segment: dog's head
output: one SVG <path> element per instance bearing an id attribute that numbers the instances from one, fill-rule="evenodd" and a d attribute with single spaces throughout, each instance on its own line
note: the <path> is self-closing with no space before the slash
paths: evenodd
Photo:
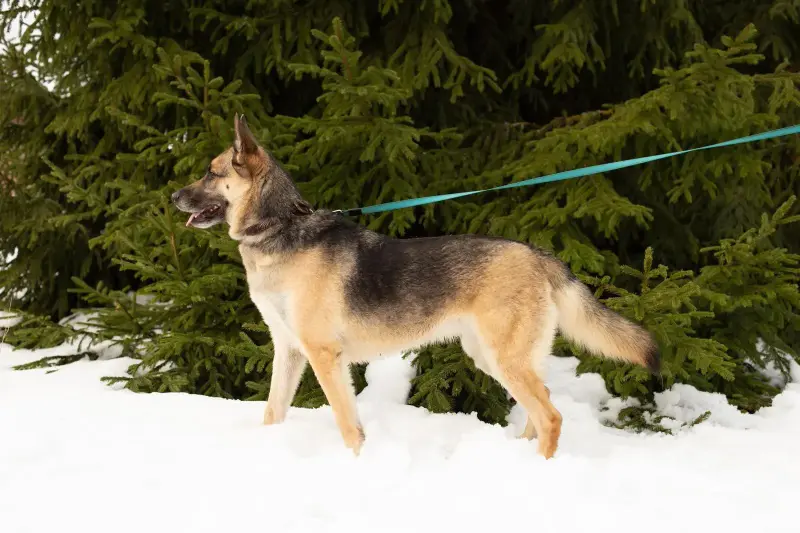
<path id="1" fill-rule="evenodd" d="M 278 165 L 259 144 L 250 130 L 244 117 L 236 116 L 234 120 L 235 138 L 233 145 L 213 159 L 208 166 L 205 174 L 202 178 L 172 194 L 172 200 L 178 209 L 191 214 L 185 225 L 203 229 L 212 227 L 222 222 L 228 222 L 232 227 L 244 224 L 248 211 L 257 211 L 262 193 L 266 192 L 266 182 L 274 176 L 273 166 Z M 281 177 L 292 183 L 286 174 Z"/>

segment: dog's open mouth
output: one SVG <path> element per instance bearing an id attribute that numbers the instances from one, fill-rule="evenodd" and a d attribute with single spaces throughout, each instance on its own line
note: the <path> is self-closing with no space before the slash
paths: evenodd
<path id="1" fill-rule="evenodd" d="M 186 223 L 186 227 L 193 226 L 201 226 L 217 220 L 224 216 L 223 207 L 221 204 L 212 204 L 212 205 L 200 211 L 192 213 Z"/>

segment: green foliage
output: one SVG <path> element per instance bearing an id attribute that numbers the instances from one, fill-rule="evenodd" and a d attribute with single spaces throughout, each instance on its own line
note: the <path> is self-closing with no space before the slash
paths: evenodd
<path id="1" fill-rule="evenodd" d="M 140 392 L 179 391 L 234 398 L 265 399 L 273 357 L 269 336 L 249 298 L 238 251 L 223 229 L 192 231 L 169 203 L 169 193 L 201 175 L 210 158 L 230 145 L 233 113 L 245 113 L 254 132 L 295 177 L 302 192 L 315 206 L 339 209 L 428 195 L 487 188 L 556 171 L 706 144 L 800 122 L 798 6 L 793 2 L 762 0 L 729 3 L 548 1 L 324 2 L 194 0 L 99 2 L 10 0 L 0 14 L 3 35 L 22 16 L 31 19 L 18 40 L 0 46 L 0 301 L 24 316 L 5 340 L 23 348 L 81 341 L 115 347 L 136 360 L 128 375 L 107 378 Z M 559 339 L 556 354 L 580 357 L 579 372 L 600 372 L 612 393 L 646 400 L 677 381 L 724 394 L 742 410 L 755 411 L 779 390 L 761 376 L 767 363 L 788 374 L 788 356 L 798 358 L 798 259 L 800 235 L 795 197 L 800 191 L 800 141 L 793 137 L 709 151 L 582 179 L 492 193 L 361 218 L 361 224 L 396 237 L 466 233 L 497 234 L 552 250 L 611 307 L 653 331 L 663 348 L 663 376 L 590 356 Z M 412 356 L 417 373 L 408 402 L 436 411 L 476 412 L 484 420 L 503 423 L 512 402 L 498 384 L 474 368 L 456 344 L 426 348 Z M 320 406 L 324 398 L 310 370 L 303 379 L 295 405 Z M 623 423 L 645 428 L 644 415 L 629 412 Z M 62 321 L 74 311 L 88 318 L 86 327 Z M 352 370 L 359 390 L 364 384 L 364 366 Z"/>
<path id="2" fill-rule="evenodd" d="M 659 415 L 651 408 L 647 408 L 639 406 L 629 406 L 620 410 L 616 421 L 604 421 L 605 426 L 637 432 L 657 432 L 671 435 L 674 434 L 672 429 L 664 427 L 661 422 L 667 419 L 676 420 L 671 417 Z M 706 411 L 690 422 L 681 423 L 680 428 L 690 428 L 707 420 L 711 416 L 711 411 Z"/>
<path id="3" fill-rule="evenodd" d="M 477 369 L 471 359 L 465 356 L 457 344 L 450 344 L 440 347 L 422 349 L 413 356 L 412 362 L 417 374 L 412 380 L 412 387 L 408 401 L 412 405 L 421 406 L 438 413 L 449 412 L 477 413 L 479 419 L 505 426 L 507 417 L 514 402 L 494 379 Z"/>
<path id="4" fill-rule="evenodd" d="M 4 332 L 2 340 L 20 348 L 44 348 L 57 346 L 67 342 L 79 336 L 80 332 L 73 327 L 53 322 L 45 317 L 23 313 L 17 313 L 19 322 Z"/>
<path id="5" fill-rule="evenodd" d="M 800 325 L 800 318 L 795 311 L 800 305 L 797 283 L 800 264 L 800 255 L 771 245 L 769 239 L 780 226 L 797 221 L 797 216 L 786 216 L 796 198 L 792 197 L 780 207 L 772 217 L 764 216 L 758 229 L 751 229 L 734 239 L 724 239 L 719 245 L 702 249 L 704 253 L 712 252 L 717 262 L 704 265 L 697 274 L 690 271 L 670 272 L 665 265 L 652 269 L 652 249 L 646 251 L 643 272 L 624 266 L 620 267 L 621 274 L 636 278 L 640 284 L 638 295 L 611 285 L 608 277 L 586 281 L 598 287 L 598 296 L 607 291 L 614 295 L 603 301 L 611 308 L 641 323 L 656 335 L 664 360 L 661 376 L 653 377 L 639 367 L 628 367 L 592 357 L 584 358 L 578 368 L 578 372 L 601 372 L 609 390 L 624 397 L 631 396 L 647 397 L 649 392 L 670 387 L 677 382 L 691 384 L 700 390 L 722 392 L 740 409 L 752 412 L 769 403 L 769 398 L 778 392 L 759 372 L 769 361 L 788 378 L 789 370 L 785 353 L 797 353 L 782 339 L 784 330 L 796 330 Z M 760 338 L 771 349 L 764 351 L 756 350 Z"/>

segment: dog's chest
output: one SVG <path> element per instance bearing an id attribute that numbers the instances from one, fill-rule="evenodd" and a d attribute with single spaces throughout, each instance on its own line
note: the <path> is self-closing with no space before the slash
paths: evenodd
<path id="1" fill-rule="evenodd" d="M 285 278 L 285 267 L 277 262 L 272 262 L 267 258 L 259 258 L 258 264 L 250 257 L 243 257 L 246 270 L 249 292 L 252 300 L 268 325 L 278 322 L 284 326 L 289 326 L 289 319 L 290 291 Z"/>
<path id="2" fill-rule="evenodd" d="M 261 314 L 266 323 L 271 326 L 277 323 L 290 330 L 289 317 L 289 293 L 280 292 L 251 291 L 250 292 L 251 298 Z"/>

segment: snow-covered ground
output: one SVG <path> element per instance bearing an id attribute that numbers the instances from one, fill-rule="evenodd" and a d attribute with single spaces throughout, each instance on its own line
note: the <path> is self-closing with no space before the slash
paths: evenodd
<path id="1" fill-rule="evenodd" d="M 710 409 L 709 421 L 671 435 L 635 434 L 602 426 L 600 406 L 608 406 L 612 415 L 622 405 L 607 394 L 598 375 L 574 376 L 575 360 L 552 358 L 548 382 L 554 403 L 564 416 L 563 434 L 556 457 L 548 462 L 535 454 L 536 443 L 512 438 L 521 428 L 524 413 L 514 410 L 509 428 L 483 424 L 471 415 L 437 415 L 403 404 L 410 376 L 408 363 L 397 356 L 371 364 L 368 370 L 369 385 L 358 399 L 367 439 L 359 459 L 343 446 L 329 408 L 291 410 L 284 425 L 261 426 L 263 404 L 177 394 L 138 394 L 105 386 L 99 377 L 123 374 L 131 360 L 118 359 L 78 362 L 56 370 L 12 371 L 10 367 L 51 354 L 68 352 L 69 347 L 34 352 L 16 351 L 0 344 L 0 531 L 4 533 L 123 532 L 341 531 L 346 532 L 484 531 L 567 532 L 797 532 L 800 488 L 800 367 L 795 366 L 793 380 L 772 406 L 755 415 L 741 415 L 720 397 L 679 386 L 659 396 L 660 409 L 685 422 Z"/>

